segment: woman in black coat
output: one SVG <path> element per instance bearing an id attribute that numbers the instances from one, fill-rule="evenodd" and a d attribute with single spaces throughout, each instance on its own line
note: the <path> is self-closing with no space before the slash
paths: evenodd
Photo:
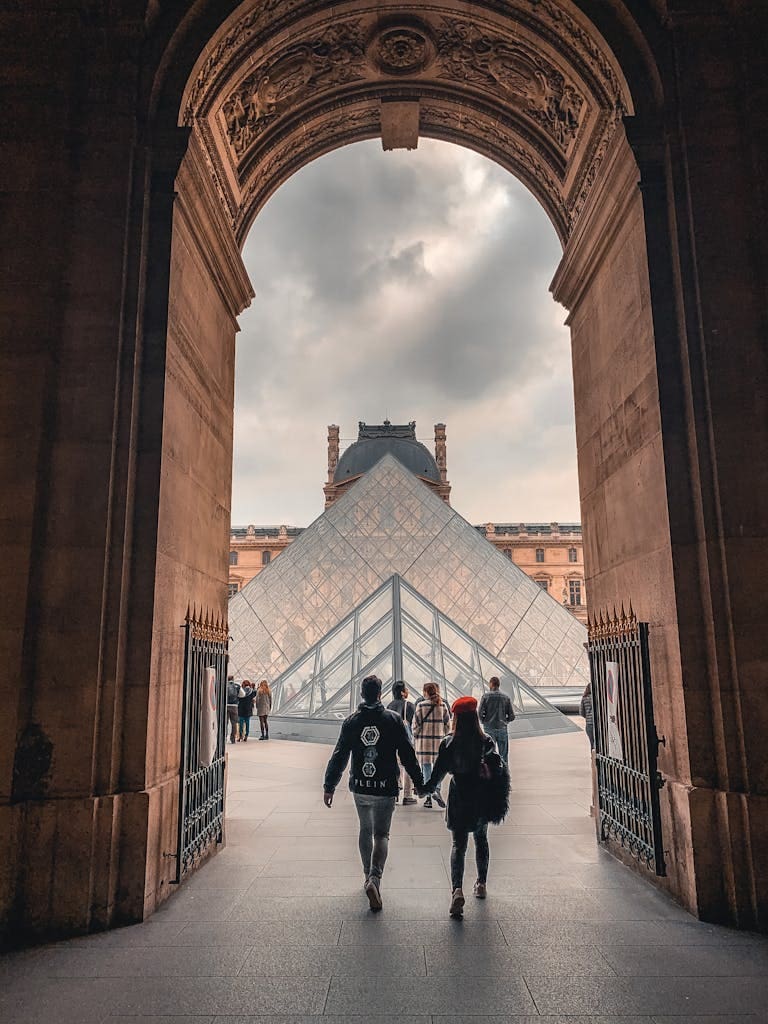
<path id="1" fill-rule="evenodd" d="M 453 732 L 441 742 L 436 762 L 425 790 L 433 792 L 447 773 L 452 775 L 448 797 L 446 821 L 453 838 L 451 856 L 452 899 L 449 912 L 452 917 L 462 917 L 465 900 L 462 887 L 467 847 L 470 832 L 474 836 L 477 873 L 477 879 L 474 885 L 474 895 L 481 899 L 485 898 L 489 862 L 488 823 L 481 815 L 480 773 L 483 757 L 495 749 L 494 741 L 483 732 L 477 713 L 477 701 L 472 697 L 462 697 L 453 703 Z"/>

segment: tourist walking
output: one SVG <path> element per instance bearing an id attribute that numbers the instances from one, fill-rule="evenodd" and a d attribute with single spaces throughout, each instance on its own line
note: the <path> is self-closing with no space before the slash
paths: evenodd
<path id="1" fill-rule="evenodd" d="M 494 676 L 489 679 L 489 691 L 483 694 L 479 707 L 479 718 L 485 731 L 495 742 L 499 753 L 503 760 L 508 764 L 508 724 L 514 720 L 515 714 L 511 700 L 508 695 L 500 690 L 500 679 Z"/>
<path id="2" fill-rule="evenodd" d="M 590 743 L 590 749 L 594 750 L 595 745 L 594 726 L 593 700 L 590 680 L 587 684 L 580 702 L 579 714 L 585 719 L 585 731 Z"/>
<path id="3" fill-rule="evenodd" d="M 474 838 L 477 875 L 473 891 L 476 898 L 485 899 L 490 855 L 487 831 L 489 821 L 500 822 L 507 813 L 509 794 L 509 774 L 505 764 L 494 750 L 494 742 L 483 730 L 478 717 L 476 699 L 466 695 L 453 703 L 453 733 L 442 741 L 431 778 L 425 787 L 428 791 L 435 788 L 448 773 L 452 775 L 448 796 L 446 823 L 452 834 L 452 846 L 450 863 L 452 895 L 449 912 L 452 917 L 462 917 L 465 903 L 463 884 L 466 852 L 470 833 Z"/>
<path id="4" fill-rule="evenodd" d="M 234 677 L 230 676 L 227 681 L 227 715 L 230 728 L 230 742 L 233 743 L 237 742 L 239 729 L 238 724 L 238 704 L 239 698 L 245 695 L 242 686 L 234 680 Z"/>
<path id="5" fill-rule="evenodd" d="M 423 777 L 402 717 L 384 708 L 381 699 L 382 682 L 373 674 L 363 680 L 361 690 L 363 701 L 356 712 L 346 719 L 342 725 L 338 741 L 327 766 L 324 782 L 324 803 L 329 809 L 332 805 L 335 791 L 351 755 L 349 787 L 352 792 L 359 820 L 359 847 L 365 879 L 364 888 L 372 911 L 382 909 L 381 883 L 388 852 L 389 832 L 399 786 L 400 762 L 410 776 L 419 793 L 423 785 Z"/>
<path id="6" fill-rule="evenodd" d="M 250 726 L 250 721 L 253 714 L 253 709 L 256 692 L 249 680 L 243 680 L 243 696 L 238 699 L 238 714 L 239 740 L 244 741 L 248 741 Z"/>
<path id="7" fill-rule="evenodd" d="M 441 742 L 450 730 L 450 714 L 440 695 L 439 688 L 434 682 L 426 683 L 423 689 L 424 699 L 416 705 L 412 726 L 416 753 L 425 781 L 430 779 Z M 435 788 L 433 792 L 435 801 L 442 809 L 446 806 L 439 789 Z M 427 796 L 424 804 L 425 808 L 432 808 L 432 796 Z"/>
<path id="8" fill-rule="evenodd" d="M 256 712 L 259 718 L 261 731 L 260 740 L 269 740 L 268 716 L 271 712 L 272 706 L 272 699 L 271 690 L 266 679 L 263 679 L 257 687 L 255 700 Z"/>
<path id="9" fill-rule="evenodd" d="M 392 688 L 392 701 L 388 704 L 387 709 L 399 715 L 404 723 L 410 740 L 413 740 L 412 726 L 415 709 L 415 705 L 410 699 L 406 684 L 402 681 L 396 681 Z M 417 801 L 413 795 L 413 786 L 411 778 L 405 769 L 401 769 L 401 776 L 400 787 L 403 793 L 403 806 L 414 805 Z"/>

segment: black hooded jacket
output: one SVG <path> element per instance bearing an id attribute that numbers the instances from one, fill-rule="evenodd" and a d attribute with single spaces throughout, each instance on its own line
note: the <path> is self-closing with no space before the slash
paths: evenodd
<path id="1" fill-rule="evenodd" d="M 393 797 L 399 792 L 400 762 L 418 789 L 423 786 L 423 776 L 402 718 L 397 714 L 384 708 L 382 702 L 373 705 L 361 704 L 356 712 L 344 721 L 339 738 L 326 770 L 324 788 L 326 792 L 333 792 L 338 785 L 351 754 L 352 760 L 348 787 L 353 793 Z"/>

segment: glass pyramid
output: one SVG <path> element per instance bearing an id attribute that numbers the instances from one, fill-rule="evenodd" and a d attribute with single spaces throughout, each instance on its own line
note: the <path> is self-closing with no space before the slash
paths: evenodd
<path id="1" fill-rule="evenodd" d="M 517 715 L 512 734 L 560 732 L 570 725 L 556 710 L 396 574 L 355 609 L 273 683 L 273 714 L 283 718 L 342 720 L 360 703 L 360 683 L 366 675 L 376 674 L 383 680 L 385 701 L 395 679 L 406 679 L 413 695 L 417 697 L 425 682 L 437 682 L 449 703 L 466 693 L 481 698 L 491 676 L 499 676 L 504 691 L 510 695 Z"/>
<path id="2" fill-rule="evenodd" d="M 546 694 L 546 686 L 585 686 L 588 679 L 584 626 L 393 457 L 386 455 L 230 601 L 231 669 L 239 677 L 277 679 L 291 668 L 310 673 L 310 654 L 321 641 L 330 638 L 370 598 L 395 575 L 486 653 L 485 657 L 496 658 L 524 684 Z M 403 665 L 404 679 L 415 686 Z M 339 638 L 340 650 L 348 646 Z"/>

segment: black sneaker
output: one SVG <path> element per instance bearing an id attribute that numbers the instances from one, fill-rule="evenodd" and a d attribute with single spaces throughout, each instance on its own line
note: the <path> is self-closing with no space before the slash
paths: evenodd
<path id="1" fill-rule="evenodd" d="M 430 796 L 427 796 L 424 802 L 424 808 L 428 809 L 432 809 L 432 800 Z"/>
<path id="2" fill-rule="evenodd" d="M 380 883 L 378 877 L 370 876 L 365 884 L 365 892 L 369 901 L 370 909 L 375 912 L 382 910 L 383 902 L 380 893 Z"/>
<path id="3" fill-rule="evenodd" d="M 436 803 L 440 808 L 444 809 L 447 806 L 441 795 L 436 791 L 434 794 L 434 799 Z"/>

